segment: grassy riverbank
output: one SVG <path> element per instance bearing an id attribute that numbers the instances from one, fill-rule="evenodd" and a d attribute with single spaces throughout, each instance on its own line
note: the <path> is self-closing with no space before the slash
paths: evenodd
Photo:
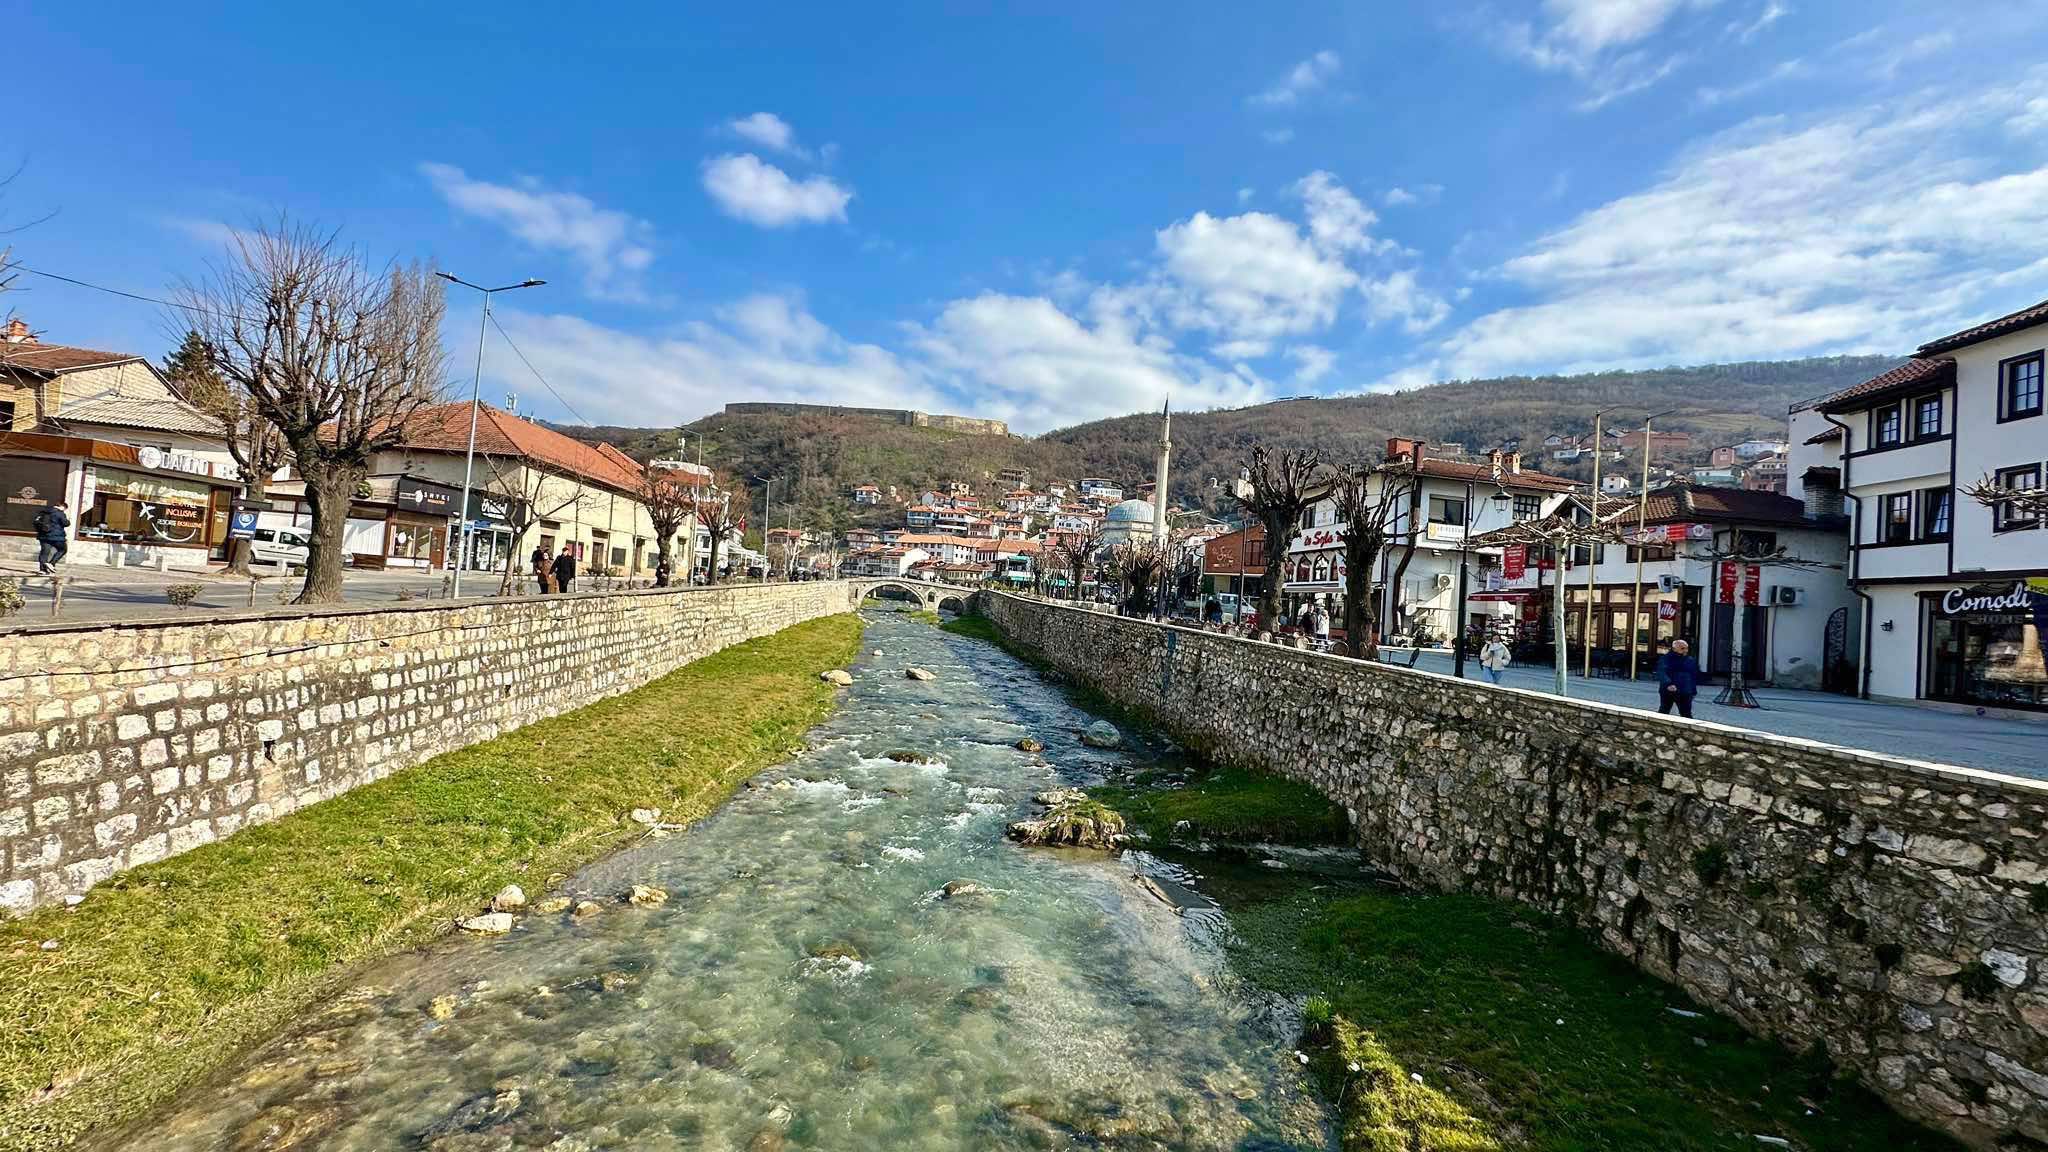
<path id="1" fill-rule="evenodd" d="M 453 916 L 477 909 L 506 882 L 541 891 L 550 875 L 572 871 L 642 832 L 623 817 L 633 807 L 660 807 L 665 821 L 690 822 L 710 812 L 746 777 L 785 756 L 832 706 L 832 690 L 817 674 L 855 658 L 862 624 L 846 614 L 803 624 L 703 659 L 646 687 L 448 755 L 218 843 L 129 872 L 94 889 L 80 906 L 0 923 L 0 1150 L 53 1148 L 147 1109 L 319 999 L 358 962 L 405 948 L 445 930 Z"/>
<path id="2" fill-rule="evenodd" d="M 1341 1106 L 1345 1152 L 1459 1152 L 1590 1149 L 1684 1152 L 1767 1147 L 1757 1136 L 1785 1138 L 1793 1148 L 1836 1152 L 1959 1149 L 1952 1141 L 1900 1118 L 1865 1089 L 1830 1074 L 1824 1061 L 1795 1056 L 1694 1005 L 1677 989 L 1652 979 L 1540 913 L 1478 897 L 1306 886 L 1282 877 L 1248 877 L 1224 898 L 1240 941 L 1233 954 L 1246 977 L 1289 994 L 1324 997 L 1334 1014 L 1333 1025 L 1307 1046 L 1329 1099 Z"/>

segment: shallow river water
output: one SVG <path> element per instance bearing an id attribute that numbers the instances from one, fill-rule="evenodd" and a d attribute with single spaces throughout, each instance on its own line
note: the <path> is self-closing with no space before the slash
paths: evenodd
<path id="1" fill-rule="evenodd" d="M 671 836 L 650 838 L 570 879 L 560 891 L 604 902 L 596 917 L 526 915 L 505 938 L 454 937 L 364 970 L 354 988 L 117 1142 L 118 1146 L 172 1149 L 734 1149 L 934 1150 L 1068 1147 L 1246 1150 L 1332 1147 L 1326 1120 L 1293 1058 L 1293 1007 L 1234 979 L 1219 944 L 1228 926 L 1218 914 L 1177 915 L 1133 879 L 1137 870 L 1169 868 L 1146 857 L 1021 848 L 1004 840 L 1004 823 L 1032 811 L 1034 791 L 1093 780 L 1147 751 L 1100 752 L 1077 742 L 1090 717 L 1005 653 L 890 613 L 873 613 L 854 685 L 798 756 L 759 775 L 708 820 Z M 629 907 L 616 895 L 635 882 L 667 889 L 665 906 Z M 956 878 L 984 886 L 987 895 L 942 898 L 940 888 Z M 884 756 L 897 748 L 934 754 L 938 763 L 902 764 Z M 1046 743 L 1037 756 L 1013 747 L 1026 734 Z M 934 671 L 931 683 L 903 678 L 911 664 Z"/>

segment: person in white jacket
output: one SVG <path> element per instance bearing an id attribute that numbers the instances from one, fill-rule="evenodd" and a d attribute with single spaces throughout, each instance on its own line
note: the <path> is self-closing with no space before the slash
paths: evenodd
<path id="1" fill-rule="evenodd" d="M 1511 663 L 1511 654 L 1509 648 L 1498 636 L 1494 636 L 1485 644 L 1480 653 L 1479 662 L 1489 681 L 1496 685 L 1502 684 L 1502 672 Z"/>

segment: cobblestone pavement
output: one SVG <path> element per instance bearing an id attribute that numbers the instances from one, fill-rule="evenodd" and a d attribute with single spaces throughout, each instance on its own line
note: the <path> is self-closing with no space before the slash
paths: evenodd
<path id="1" fill-rule="evenodd" d="M 1695 718 L 1732 726 L 1872 751 L 1890 755 L 2048 779 L 2048 718 L 2021 720 L 1908 704 L 1861 700 L 1827 693 L 1763 688 L 1754 692 L 1762 708 L 1732 708 L 1711 703 L 1717 686 L 1707 685 L 1695 702 Z M 1657 702 L 1654 681 L 1572 677 L 1568 681 L 1568 696 L 1654 712 Z M 1503 672 L 1506 686 L 1549 693 L 1555 688 L 1551 667 L 1516 665 Z M 1448 652 L 1425 652 L 1414 667 L 1449 676 L 1454 664 Z M 1408 654 L 1382 653 L 1386 663 L 1406 664 Z M 1468 661 L 1467 679 L 1484 679 L 1476 661 Z"/>

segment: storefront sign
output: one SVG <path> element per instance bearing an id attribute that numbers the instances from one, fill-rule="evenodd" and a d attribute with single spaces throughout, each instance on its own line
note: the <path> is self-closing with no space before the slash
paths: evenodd
<path id="1" fill-rule="evenodd" d="M 395 491 L 395 502 L 400 509 L 430 515 L 450 515 L 457 505 L 459 494 L 456 490 L 441 485 L 424 482 L 408 477 L 399 477 Z"/>
<path id="2" fill-rule="evenodd" d="M 1520 544 L 1506 546 L 1503 550 L 1502 576 L 1508 582 L 1516 581 L 1524 578 L 1527 571 L 1527 546 Z"/>
<path id="3" fill-rule="evenodd" d="M 1645 526 L 1639 533 L 1634 527 L 1624 527 L 1623 536 L 1625 542 L 1674 545 L 1689 540 L 1701 540 L 1712 539 L 1712 526 L 1705 524 L 1677 523 Z"/>
<path id="4" fill-rule="evenodd" d="M 468 519 L 474 523 L 486 522 L 490 525 L 504 525 L 522 519 L 523 501 L 494 492 L 472 489 L 470 496 Z"/>
<path id="5" fill-rule="evenodd" d="M 1939 609 L 1945 615 L 1956 615 L 1968 613 L 2022 613 L 2032 611 L 2035 594 L 2029 591 L 2024 581 L 2017 582 L 2008 589 L 1988 589 L 1984 586 L 1950 589 L 1941 599 Z"/>
<path id="6" fill-rule="evenodd" d="M 1755 564 L 1738 564 L 1731 562 L 1722 562 L 1719 566 L 1719 574 L 1716 603 L 1731 604 L 1735 602 L 1736 589 L 1739 581 L 1742 591 L 1742 603 L 1756 606 L 1760 601 L 1761 567 Z"/>
<path id="7" fill-rule="evenodd" d="M 210 461 L 189 453 L 173 450 L 168 451 L 148 445 L 137 448 L 137 459 L 141 466 L 153 470 L 165 470 L 200 475 L 216 476 L 226 479 L 239 479 L 239 469 L 231 462 Z"/>
<path id="8" fill-rule="evenodd" d="M 238 508 L 232 512 L 229 530 L 229 538 L 253 538 L 258 521 L 258 514 L 254 509 Z"/>
<path id="9" fill-rule="evenodd" d="M 1341 535 L 1338 529 L 1331 527 L 1323 527 L 1306 530 L 1295 535 L 1289 546 L 1289 552 L 1309 551 L 1333 547 L 1341 543 Z"/>
<path id="10" fill-rule="evenodd" d="M 1672 622 L 1678 620 L 1679 605 L 1676 601 L 1667 600 L 1658 602 L 1658 619 L 1662 622 Z"/>

